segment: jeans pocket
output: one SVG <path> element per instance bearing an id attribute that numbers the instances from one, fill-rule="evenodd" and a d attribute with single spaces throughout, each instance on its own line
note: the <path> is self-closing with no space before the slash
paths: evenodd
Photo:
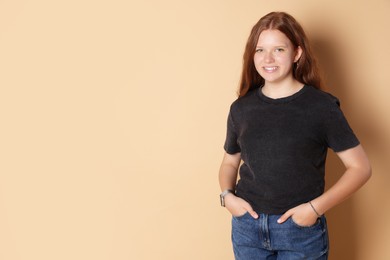
<path id="1" fill-rule="evenodd" d="M 315 228 L 321 224 L 321 220 L 322 219 L 318 218 L 315 223 L 309 226 L 304 226 L 299 224 L 295 222 L 292 216 L 290 218 L 292 224 L 296 227 L 302 229 L 310 229 Z"/>
<path id="2" fill-rule="evenodd" d="M 232 215 L 233 218 L 238 220 L 241 219 L 242 219 L 248 216 L 249 215 L 250 215 L 248 211 L 247 210 L 244 214 L 236 216 L 234 215 Z"/>

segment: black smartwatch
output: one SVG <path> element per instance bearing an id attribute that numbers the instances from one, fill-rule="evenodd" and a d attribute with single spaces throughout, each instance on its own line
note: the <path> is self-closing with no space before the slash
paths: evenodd
<path id="1" fill-rule="evenodd" d="M 226 195 L 230 193 L 235 194 L 235 192 L 233 190 L 229 189 L 225 190 L 220 194 L 220 202 L 222 207 L 225 207 L 225 203 L 224 198 Z"/>

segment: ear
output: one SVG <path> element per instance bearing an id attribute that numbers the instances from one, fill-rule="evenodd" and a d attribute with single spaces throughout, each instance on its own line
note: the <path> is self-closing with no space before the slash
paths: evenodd
<path id="1" fill-rule="evenodd" d="M 298 61 L 300 58 L 303 52 L 302 48 L 299 46 L 298 46 L 296 50 L 296 54 L 294 58 L 294 63 Z"/>

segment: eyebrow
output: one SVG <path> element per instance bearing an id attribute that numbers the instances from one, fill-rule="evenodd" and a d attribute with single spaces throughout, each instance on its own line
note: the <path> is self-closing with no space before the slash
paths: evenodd
<path id="1" fill-rule="evenodd" d="M 279 45 L 275 46 L 271 46 L 273 47 L 280 48 L 281 47 L 286 48 L 289 46 L 285 45 Z M 263 48 L 263 46 L 256 46 L 256 48 Z"/>

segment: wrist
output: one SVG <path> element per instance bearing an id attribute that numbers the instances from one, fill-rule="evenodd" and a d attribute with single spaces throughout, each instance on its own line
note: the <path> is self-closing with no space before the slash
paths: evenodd
<path id="1" fill-rule="evenodd" d="M 317 217 L 321 217 L 322 215 L 313 204 L 312 201 L 309 201 L 308 203 L 310 206 L 312 210 L 317 216 Z"/>
<path id="2" fill-rule="evenodd" d="M 225 207 L 225 200 L 226 196 L 233 195 L 235 194 L 234 190 L 230 189 L 227 189 L 223 191 L 220 195 L 220 202 L 222 207 Z"/>

